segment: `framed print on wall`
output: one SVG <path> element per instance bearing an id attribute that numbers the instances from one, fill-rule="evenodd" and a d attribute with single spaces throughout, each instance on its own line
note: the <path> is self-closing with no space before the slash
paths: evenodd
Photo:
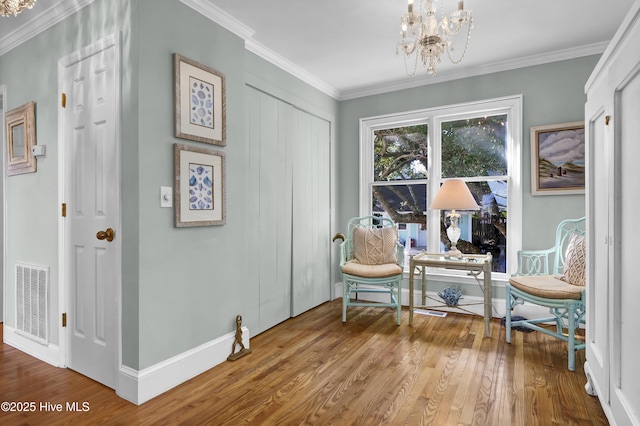
<path id="1" fill-rule="evenodd" d="M 585 143 L 584 122 L 572 122 L 560 124 L 531 127 L 531 175 L 532 195 L 551 195 L 584 194 L 585 188 Z"/>
<path id="2" fill-rule="evenodd" d="M 222 146 L 226 146 L 226 111 L 225 78 L 224 74 L 197 62 L 186 58 L 176 53 L 174 57 L 175 111 L 175 137 Z"/>
<path id="3" fill-rule="evenodd" d="M 225 154 L 219 151 L 180 144 L 174 144 L 174 157 L 175 227 L 184 227 L 220 225 L 225 224 Z"/>
<path id="4" fill-rule="evenodd" d="M 7 158 L 7 176 L 36 172 L 37 168 L 36 164 L 36 160 L 32 152 L 32 148 L 36 143 L 34 102 L 30 102 L 26 104 L 8 111 L 5 116 L 6 122 Z"/>

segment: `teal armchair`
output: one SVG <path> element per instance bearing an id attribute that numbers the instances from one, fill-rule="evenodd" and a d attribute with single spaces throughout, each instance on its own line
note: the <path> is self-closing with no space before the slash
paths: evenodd
<path id="1" fill-rule="evenodd" d="M 506 286 L 506 315 L 505 322 L 507 343 L 511 343 L 511 329 L 515 327 L 523 327 L 550 335 L 567 342 L 568 356 L 568 370 L 575 371 L 575 351 L 585 349 L 585 343 L 578 340 L 575 333 L 579 326 L 584 323 L 585 307 L 585 280 L 586 268 L 585 217 L 578 219 L 563 220 L 557 227 L 555 245 L 546 250 L 523 250 L 518 252 L 517 272 L 513 274 Z M 516 305 L 526 303 L 548 307 L 551 316 L 541 318 L 513 320 L 512 311 Z M 541 323 L 555 323 L 555 329 L 541 326 Z"/>
<path id="2" fill-rule="evenodd" d="M 342 321 L 346 322 L 348 306 L 364 306 L 387 307 L 395 308 L 397 312 L 397 324 L 401 325 L 401 285 L 403 274 L 403 265 L 404 247 L 398 243 L 398 232 L 395 224 L 391 219 L 371 216 L 353 218 L 348 222 L 346 239 L 340 244 L 340 267 L 342 275 L 343 290 Z M 359 293 L 381 293 L 389 296 L 389 302 L 376 302 L 356 299 Z"/>

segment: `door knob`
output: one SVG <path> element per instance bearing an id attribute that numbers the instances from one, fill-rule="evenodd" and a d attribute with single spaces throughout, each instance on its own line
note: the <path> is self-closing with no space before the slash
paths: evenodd
<path id="1" fill-rule="evenodd" d="M 109 242 L 113 241 L 114 235 L 114 230 L 111 228 L 107 228 L 106 231 L 99 231 L 96 235 L 97 239 L 102 240 L 106 239 Z"/>

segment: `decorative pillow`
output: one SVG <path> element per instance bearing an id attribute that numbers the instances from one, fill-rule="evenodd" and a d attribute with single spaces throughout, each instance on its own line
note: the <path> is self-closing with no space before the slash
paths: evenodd
<path id="1" fill-rule="evenodd" d="M 570 240 L 566 250 L 565 258 L 564 273 L 561 279 L 573 285 L 580 286 L 585 286 L 586 282 L 586 250 L 585 237 L 574 233 L 570 238 Z"/>
<path id="2" fill-rule="evenodd" d="M 356 227 L 353 232 L 354 256 L 359 263 L 367 265 L 372 265 L 390 263 L 397 263 L 396 253 L 397 237 L 397 231 L 395 227 L 375 228 L 366 228 Z"/>

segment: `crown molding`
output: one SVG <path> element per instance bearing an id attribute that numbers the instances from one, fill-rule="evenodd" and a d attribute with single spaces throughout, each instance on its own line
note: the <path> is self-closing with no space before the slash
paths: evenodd
<path id="1" fill-rule="evenodd" d="M 274 52 L 263 45 L 252 40 L 246 40 L 245 45 L 246 49 L 251 52 L 298 78 L 304 82 L 335 99 L 338 99 L 340 92 L 334 88 L 313 75 Z"/>
<path id="2" fill-rule="evenodd" d="M 178 0 L 181 2 L 244 40 L 246 49 L 320 91 L 339 101 L 347 100 L 407 89 L 454 80 L 499 72 L 603 53 L 609 43 L 605 42 L 588 45 L 577 48 L 568 49 L 480 66 L 459 67 L 432 77 L 416 77 L 340 91 L 311 74 L 253 39 L 255 31 L 219 8 L 205 0 Z M 77 0 L 73 2 L 62 2 L 49 8 L 39 15 L 0 40 L 0 55 L 4 54 L 92 3 L 95 0 Z"/>
<path id="3" fill-rule="evenodd" d="M 523 68 L 603 53 L 610 42 L 601 42 L 580 47 L 555 51 L 543 54 L 529 56 L 511 60 L 502 61 L 491 64 L 456 68 L 451 71 L 444 72 L 430 78 L 424 74 L 422 78 L 416 77 L 382 83 L 365 87 L 343 90 L 336 99 L 340 101 L 353 99 L 401 90 L 466 78 Z"/>
<path id="4" fill-rule="evenodd" d="M 257 42 L 252 38 L 255 31 L 242 23 L 216 6 L 211 4 L 205 0 L 178 0 L 181 2 L 244 40 L 246 49 L 313 87 L 322 92 L 332 97 L 338 99 L 339 93 L 337 90 L 263 45 Z"/>
<path id="5" fill-rule="evenodd" d="M 77 0 L 72 2 L 61 2 L 50 7 L 40 13 L 20 27 L 0 40 L 0 56 L 6 53 L 61 21 L 77 12 L 95 0 Z"/>
<path id="6" fill-rule="evenodd" d="M 197 12 L 221 26 L 244 40 L 251 39 L 255 31 L 242 23 L 218 7 L 205 0 L 178 0 L 182 3 L 188 6 Z"/>

